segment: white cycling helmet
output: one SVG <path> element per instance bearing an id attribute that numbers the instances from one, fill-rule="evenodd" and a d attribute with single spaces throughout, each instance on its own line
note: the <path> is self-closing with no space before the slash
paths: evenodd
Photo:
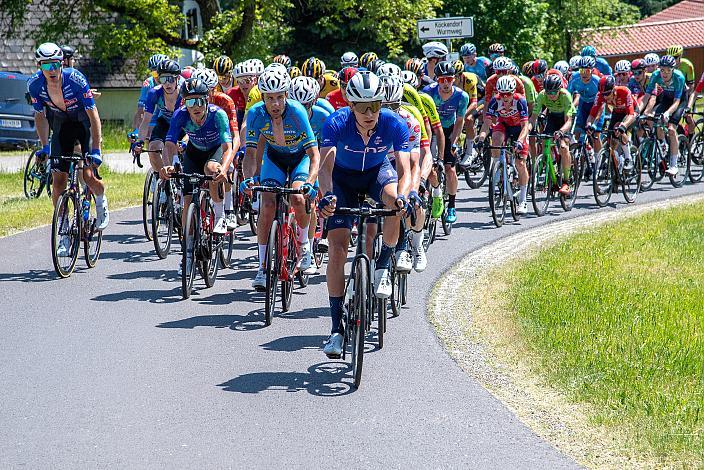
<path id="1" fill-rule="evenodd" d="M 298 76 L 291 80 L 289 91 L 289 96 L 293 99 L 305 105 L 316 101 L 320 91 L 320 87 L 318 81 L 311 77 L 303 76 Z"/>
<path id="2" fill-rule="evenodd" d="M 445 44 L 440 42 L 434 41 L 424 44 L 422 47 L 423 53 L 426 58 L 443 58 L 448 55 L 448 50 Z"/>
<path id="3" fill-rule="evenodd" d="M 259 77 L 258 82 L 258 86 L 261 93 L 279 93 L 288 91 L 291 83 L 291 79 L 285 68 L 283 70 L 279 68 L 273 68 L 275 69 L 268 70 L 262 73 Z"/>
<path id="4" fill-rule="evenodd" d="M 346 87 L 346 95 L 349 102 L 369 102 L 382 101 L 384 97 L 384 88 L 378 76 L 369 71 L 359 71 L 350 79 Z"/>
<path id="5" fill-rule="evenodd" d="M 559 61 L 554 64 L 553 68 L 561 72 L 563 76 L 567 76 L 570 66 L 568 62 L 566 61 Z"/>
<path id="6" fill-rule="evenodd" d="M 249 59 L 244 63 L 249 63 L 252 67 L 253 68 L 256 75 L 261 75 L 261 73 L 263 73 L 265 67 L 262 61 L 258 59 Z"/>
<path id="7" fill-rule="evenodd" d="M 235 78 L 243 77 L 248 76 L 259 76 L 256 65 L 249 61 L 245 61 L 240 63 L 235 66 L 233 74 Z"/>
<path id="8" fill-rule="evenodd" d="M 217 86 L 218 82 L 218 77 L 215 71 L 211 69 L 197 69 L 192 72 L 191 77 L 192 78 L 200 79 L 209 89 L 213 89 Z"/>
<path id="9" fill-rule="evenodd" d="M 659 65 L 660 59 L 659 55 L 655 53 L 648 53 L 650 54 L 646 54 L 643 60 L 646 67 L 650 66 Z"/>
<path id="10" fill-rule="evenodd" d="M 278 63 L 275 62 L 268 65 L 264 68 L 264 72 L 277 69 L 282 70 L 287 72 L 288 70 L 284 64 Z"/>
<path id="11" fill-rule="evenodd" d="M 400 77 L 401 72 L 401 68 L 395 64 L 391 63 L 385 63 L 378 68 L 377 73 L 380 76 L 393 76 Z"/>
<path id="12" fill-rule="evenodd" d="M 380 77 L 381 82 L 384 88 L 384 94 L 383 103 L 399 103 L 403 96 L 403 83 L 399 76 L 386 75 Z"/>
<path id="13" fill-rule="evenodd" d="M 496 86 L 496 90 L 500 93 L 514 93 L 516 89 L 516 82 L 513 76 L 507 75 L 509 76 L 501 76 L 497 81 Z"/>
<path id="14" fill-rule="evenodd" d="M 417 75 L 411 71 L 405 70 L 403 72 L 402 70 L 400 77 L 404 83 L 406 83 L 410 84 L 413 88 L 418 88 L 419 84 L 419 80 Z"/>
<path id="15" fill-rule="evenodd" d="M 358 67 L 359 61 L 358 56 L 353 52 L 346 52 L 341 56 L 340 63 L 342 68 L 349 66 Z"/>
<path id="16" fill-rule="evenodd" d="M 511 70 L 513 65 L 512 60 L 508 58 L 503 56 L 499 56 L 493 61 L 492 66 L 495 72 Z"/>
<path id="17" fill-rule="evenodd" d="M 63 51 L 59 46 L 54 43 L 43 43 L 36 49 L 35 54 L 35 58 L 37 62 L 46 61 L 50 61 L 63 60 Z"/>
<path id="18" fill-rule="evenodd" d="M 578 55 L 571 58 L 570 57 L 569 64 L 570 70 L 575 71 L 577 71 L 581 62 L 581 57 L 582 56 Z"/>
<path id="19" fill-rule="evenodd" d="M 631 71 L 631 62 L 627 60 L 620 60 L 615 64 L 614 71 L 617 73 L 626 73 Z"/>

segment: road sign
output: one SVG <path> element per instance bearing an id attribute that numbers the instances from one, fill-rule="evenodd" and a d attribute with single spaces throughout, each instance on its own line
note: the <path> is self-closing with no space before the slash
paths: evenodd
<path id="1" fill-rule="evenodd" d="M 418 35 L 419 39 L 449 39 L 456 38 L 473 37 L 473 17 L 454 17 L 450 18 L 442 18 L 418 20 L 417 25 Z"/>

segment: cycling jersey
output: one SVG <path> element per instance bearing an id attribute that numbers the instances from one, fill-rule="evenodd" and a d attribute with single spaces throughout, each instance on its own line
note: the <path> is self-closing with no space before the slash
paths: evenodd
<path id="1" fill-rule="evenodd" d="M 251 88 L 248 94 L 247 100 L 245 108 L 245 112 L 248 112 L 252 106 L 262 101 L 262 97 L 257 84 Z"/>
<path id="2" fill-rule="evenodd" d="M 524 97 L 518 93 L 514 93 L 514 98 L 509 106 L 505 106 L 503 99 L 492 98 L 487 109 L 487 116 L 496 119 L 498 123 L 502 123 L 508 126 L 519 126 L 524 122 L 528 120 L 528 112 L 527 103 Z"/>
<path id="3" fill-rule="evenodd" d="M 572 98 L 569 92 L 564 89 L 560 89 L 558 93 L 557 99 L 553 100 L 549 97 L 545 91 L 541 91 L 537 96 L 533 110 L 533 116 L 537 116 L 541 113 L 543 108 L 547 109 L 548 114 L 563 114 L 566 116 L 573 116 L 576 111 L 574 104 L 573 106 Z"/>
<path id="4" fill-rule="evenodd" d="M 66 111 L 62 110 L 53 103 L 49 95 L 47 81 L 42 71 L 38 71 L 28 79 L 27 86 L 33 108 L 38 113 L 43 112 L 46 105 L 54 115 L 69 121 L 85 121 L 89 120 L 84 110 L 96 108 L 92 92 L 85 76 L 77 70 L 73 69 L 68 70 L 64 69 L 61 73 L 63 98 Z"/>
<path id="5" fill-rule="evenodd" d="M 306 108 L 297 101 L 287 99 L 282 119 L 284 139 L 284 146 L 277 144 L 271 117 L 266 110 L 265 104 L 261 102 L 254 105 L 247 114 L 247 126 L 246 147 L 256 149 L 260 136 L 264 136 L 268 147 L 280 154 L 297 154 L 317 145 L 316 137 L 311 127 Z"/>
<path id="6" fill-rule="evenodd" d="M 152 114 L 152 121 L 155 121 L 155 116 L 170 122 L 174 112 L 177 109 L 181 106 L 182 100 L 177 88 L 173 93 L 177 95 L 173 110 L 168 110 L 166 103 L 165 91 L 162 85 L 158 85 L 150 90 L 147 96 L 147 99 L 145 103 L 144 109 L 146 113 Z"/>
<path id="7" fill-rule="evenodd" d="M 317 98 L 315 105 L 316 105 L 326 110 L 331 114 L 335 112 L 335 109 L 330 102 L 323 98 Z"/>
<path id="8" fill-rule="evenodd" d="M 519 79 L 523 82 L 525 93 L 525 97 L 528 104 L 533 104 L 535 101 L 537 96 L 537 92 L 532 80 L 528 77 L 520 74 Z"/>
<path id="9" fill-rule="evenodd" d="M 704 88 L 704 73 L 702 73 L 702 75 L 695 89 L 696 94 L 697 93 L 701 93 Z"/>
<path id="10" fill-rule="evenodd" d="M 403 89 L 403 101 L 410 104 L 418 109 L 421 113 L 423 118 L 423 122 L 430 119 L 420 97 L 419 91 L 409 84 L 404 82 Z"/>
<path id="11" fill-rule="evenodd" d="M 432 98 L 426 93 L 422 92 L 418 92 L 419 97 L 420 97 L 423 109 L 420 109 L 422 116 L 424 111 L 427 115 L 427 120 L 430 125 L 431 129 L 436 129 L 441 126 L 440 118 L 435 103 Z M 405 94 L 404 99 L 405 101 Z"/>
<path id="12" fill-rule="evenodd" d="M 457 118 L 465 116 L 469 102 L 469 97 L 464 91 L 454 86 L 451 94 L 446 100 L 441 97 L 438 84 L 435 83 L 424 88 L 423 92 L 427 93 L 433 100 L 437 108 L 443 128 L 448 128 L 453 126 Z"/>
<path id="13" fill-rule="evenodd" d="M 595 68 L 599 71 L 601 75 L 611 75 L 613 74 L 612 69 L 608 62 L 602 57 L 597 57 L 596 60 L 596 64 Z"/>
<path id="14" fill-rule="evenodd" d="M 335 90 L 339 89 L 339 80 L 331 73 L 326 72 L 323 76 L 323 84 L 321 88 L 320 96 L 324 98 L 331 92 Z"/>
<path id="15" fill-rule="evenodd" d="M 459 83 L 456 80 L 456 85 L 466 93 L 468 94 L 470 100 L 470 104 L 477 102 L 477 88 L 478 78 L 476 74 L 469 72 L 463 72 L 460 77 Z"/>
<path id="16" fill-rule="evenodd" d="M 138 108 L 144 108 L 145 106 L 147 97 L 150 90 L 158 85 L 155 75 L 151 75 L 146 79 L 145 79 L 143 83 L 140 91 L 140 95 L 138 101 Z"/>
<path id="17" fill-rule="evenodd" d="M 342 95 L 342 91 L 339 89 L 334 90 L 326 95 L 326 99 L 328 100 L 335 110 L 337 110 L 343 107 L 348 106 L 347 102 L 344 99 Z"/>
<path id="18" fill-rule="evenodd" d="M 496 83 L 501 76 L 494 73 L 487 81 L 485 85 L 485 99 L 489 99 L 495 96 L 496 92 Z M 515 92 L 521 95 L 525 95 L 525 89 L 522 81 L 516 76 L 511 74 L 510 76 L 514 77 L 516 84 L 516 88 Z"/>
<path id="19" fill-rule="evenodd" d="M 482 82 L 486 82 L 487 78 L 487 74 L 486 70 L 491 64 L 490 60 L 485 57 L 481 56 L 476 58 L 475 64 L 473 65 L 464 64 L 464 71 L 472 73 L 476 75 Z"/>
<path id="20" fill-rule="evenodd" d="M 189 136 L 189 144 L 198 150 L 208 152 L 216 149 L 225 143 L 232 142 L 227 113 L 213 104 L 207 105 L 207 115 L 202 125 L 200 126 L 193 122 L 187 109 L 184 105 L 174 112 L 166 138 L 166 142 L 176 143 L 179 139 L 179 136 L 182 130 Z"/>
<path id="21" fill-rule="evenodd" d="M 591 79 L 585 83 L 581 78 L 578 72 L 574 72 L 572 80 L 569 81 L 568 90 L 572 95 L 580 95 L 580 107 L 582 102 L 591 103 L 595 102 L 600 80 L 598 76 L 592 74 Z"/>
<path id="22" fill-rule="evenodd" d="M 656 86 L 660 86 L 662 90 L 660 94 L 665 99 L 675 100 L 683 98 L 685 95 L 685 76 L 678 70 L 673 70 L 672 77 L 669 83 L 665 84 L 659 69 L 653 73 L 646 89 L 646 94 L 652 94 Z"/>
<path id="23" fill-rule="evenodd" d="M 405 122 L 409 133 L 408 146 L 410 152 L 420 152 L 421 136 L 421 125 L 415 116 L 408 110 L 403 107 L 398 109 L 397 115 Z M 394 148 L 392 145 L 387 154 L 390 161 L 395 160 Z"/>
<path id="24" fill-rule="evenodd" d="M 322 134 L 322 147 L 336 147 L 335 168 L 340 167 L 344 169 L 363 172 L 370 169 L 375 169 L 388 160 L 386 156 L 392 146 L 396 151 L 410 152 L 409 139 L 410 135 L 406 124 L 396 113 L 387 109 L 381 109 L 378 122 L 366 146 L 357 128 L 354 115 L 348 106 L 337 111 L 326 120 Z"/>
<path id="25" fill-rule="evenodd" d="M 231 77 L 229 83 L 223 87 L 219 81 L 218 84 L 217 83 L 215 90 L 222 93 L 229 94 L 228 92 L 232 90 L 232 89 L 236 87 L 235 82 L 235 78 Z"/>
<path id="26" fill-rule="evenodd" d="M 226 94 L 232 99 L 234 103 L 237 110 L 244 110 L 246 107 L 246 103 L 247 101 L 240 87 L 236 86 L 229 89 Z"/>
<path id="27" fill-rule="evenodd" d="M 223 110 L 227 114 L 229 122 L 230 131 L 233 136 L 239 132 L 236 110 L 234 102 L 229 96 L 223 93 L 215 91 L 212 97 L 211 102 Z"/>
<path id="28" fill-rule="evenodd" d="M 603 106 L 605 105 L 612 109 L 612 114 L 625 115 L 634 115 L 634 102 L 633 97 L 630 91 L 627 87 L 619 86 L 615 86 L 612 93 L 608 96 L 604 96 L 601 92 L 597 94 L 596 102 L 589 115 L 594 118 L 600 113 Z"/>
<path id="29" fill-rule="evenodd" d="M 429 137 L 426 130 L 424 125 L 422 125 L 423 121 L 422 116 L 419 110 L 414 106 L 407 104 L 402 104 L 401 108 L 410 113 L 415 120 L 420 124 L 420 135 L 418 139 L 418 145 L 424 147 L 429 146 Z"/>
<path id="30" fill-rule="evenodd" d="M 693 84 L 695 80 L 695 74 L 694 67 L 691 61 L 685 58 L 681 58 L 680 64 L 678 68 L 680 72 L 684 75 L 686 84 L 689 85 Z"/>
<path id="31" fill-rule="evenodd" d="M 323 126 L 326 120 L 331 114 L 327 110 L 316 105 L 313 105 L 311 109 L 311 113 L 309 117 L 309 121 L 314 134 L 319 143 L 321 139 L 321 134 Z"/>

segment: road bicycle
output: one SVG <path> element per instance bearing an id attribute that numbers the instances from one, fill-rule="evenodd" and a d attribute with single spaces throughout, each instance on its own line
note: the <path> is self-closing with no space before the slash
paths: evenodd
<path id="1" fill-rule="evenodd" d="M 52 178 L 50 162 L 50 157 L 46 155 L 42 157 L 37 156 L 38 149 L 34 149 L 30 154 L 25 165 L 23 179 L 23 191 L 26 198 L 30 199 L 39 198 L 44 188 L 46 188 L 47 196 L 51 197 L 51 190 Z"/>
<path id="2" fill-rule="evenodd" d="M 500 150 L 499 158 L 492 162 L 489 177 L 489 204 L 493 220 L 496 227 L 500 227 L 504 224 L 507 207 L 508 206 L 515 222 L 521 219 L 517 211 L 519 191 L 518 174 L 515 165 L 515 153 L 512 145 L 505 145 L 497 146 L 489 145 L 484 147 L 489 150 Z"/>
<path id="3" fill-rule="evenodd" d="M 95 202 L 95 198 L 87 184 L 82 188 L 79 180 L 78 173 L 83 170 L 87 156 L 79 154 L 60 156 L 59 159 L 70 162 L 69 169 L 69 185 L 61 194 L 53 211 L 51 241 L 52 259 L 56 273 L 62 278 L 70 276 L 75 268 L 81 241 L 87 266 L 92 269 L 99 259 L 102 242 L 102 232 L 96 230 L 97 210 Z M 96 178 L 100 179 L 97 167 L 92 169 Z"/>
<path id="4" fill-rule="evenodd" d="M 704 112 L 690 112 L 690 113 L 694 119 L 694 116 L 700 116 L 696 119 L 694 129 L 690 137 L 688 168 L 688 174 L 690 182 L 697 183 L 701 181 L 704 174 Z"/>
<path id="5" fill-rule="evenodd" d="M 266 285 L 265 290 L 265 325 L 271 325 L 275 309 L 279 284 L 281 289 L 281 307 L 283 312 L 287 312 L 291 305 L 294 278 L 298 280 L 301 287 L 308 286 L 308 275 L 299 270 L 299 261 L 301 257 L 301 248 L 298 242 L 298 227 L 295 218 L 295 214 L 289 199 L 291 195 L 304 194 L 300 188 L 295 189 L 288 187 L 256 185 L 251 187 L 252 193 L 260 192 L 273 193 L 276 198 L 275 216 L 269 232 L 265 264 Z M 306 211 L 310 214 L 310 202 L 306 197 Z"/>
<path id="6" fill-rule="evenodd" d="M 656 183 L 663 179 L 669 164 L 669 140 L 667 136 L 667 123 L 663 121 L 661 113 L 653 116 L 640 116 L 638 120 L 640 127 L 645 133 L 638 150 L 642 163 L 641 191 L 647 191 Z M 679 134 L 678 139 L 679 153 L 677 164 L 679 170 L 677 175 L 668 175 L 671 185 L 676 188 L 681 187 L 688 176 L 689 144 L 687 137 Z M 659 131 L 664 134 L 665 138 L 662 144 L 657 135 Z M 647 124 L 652 122 L 652 126 Z"/>
<path id="7" fill-rule="evenodd" d="M 631 157 L 626 160 L 620 150 L 620 144 L 618 151 L 611 146 L 617 141 L 616 133 L 612 130 L 605 130 L 601 132 L 607 137 L 601 149 L 596 158 L 593 175 L 593 193 L 598 207 L 604 207 L 608 203 L 614 190 L 621 186 L 624 198 L 629 203 L 634 203 L 640 190 L 642 173 L 641 165 L 642 161 L 637 155 L 635 146 L 631 146 Z"/>
<path id="8" fill-rule="evenodd" d="M 234 174 L 234 180 L 232 186 L 234 208 L 238 225 L 242 226 L 248 223 L 252 235 L 256 237 L 257 231 L 257 212 L 253 207 L 252 201 L 253 201 L 252 195 L 240 190 L 240 184 L 244 179 L 242 167 L 243 157 L 240 155 Z"/>
<path id="9" fill-rule="evenodd" d="M 182 204 L 183 200 L 182 196 L 183 186 L 179 177 L 174 179 L 164 180 L 160 179 L 157 184 L 157 188 L 153 193 L 151 206 L 152 210 L 151 222 L 152 226 L 153 241 L 156 253 L 160 259 L 165 259 L 168 255 L 171 248 L 173 235 L 176 234 L 180 241 L 182 237 L 182 215 L 183 209 Z M 176 163 L 175 168 L 176 173 L 181 171 L 180 165 Z"/>
<path id="10" fill-rule="evenodd" d="M 564 178 L 561 162 L 561 157 L 558 146 L 553 141 L 554 134 L 536 134 L 537 144 L 539 152 L 535 159 L 533 166 L 530 188 L 533 207 L 536 215 L 543 216 L 547 211 L 551 200 L 558 194 L 563 211 L 570 211 L 576 199 L 581 179 L 584 156 L 571 154 L 571 165 L 569 178 Z M 561 186 L 566 183 L 569 188 L 569 194 L 562 194 L 558 192 Z M 572 134 L 563 134 L 564 138 L 569 138 Z M 572 150 L 579 148 L 573 146 Z"/>

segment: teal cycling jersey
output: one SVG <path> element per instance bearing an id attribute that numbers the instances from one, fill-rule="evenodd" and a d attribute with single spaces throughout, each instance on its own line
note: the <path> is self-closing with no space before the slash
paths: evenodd
<path id="1" fill-rule="evenodd" d="M 327 111 L 331 114 L 335 112 L 335 109 L 331 103 L 326 99 L 322 98 L 318 98 L 316 101 L 315 105 Z"/>
<path id="2" fill-rule="evenodd" d="M 648 94 L 652 94 L 658 84 L 662 90 L 661 95 L 673 100 L 677 99 L 681 99 L 684 97 L 685 85 L 685 76 L 678 70 L 673 70 L 672 78 L 668 84 L 665 83 L 661 75 L 661 70 L 656 70 L 652 75 L 647 87 L 646 92 Z"/>
<path id="3" fill-rule="evenodd" d="M 327 111 L 327 110 L 316 105 L 312 105 L 311 114 L 309 118 L 310 123 L 316 139 L 320 144 L 321 141 L 321 134 L 323 126 L 327 118 L 331 113 Z"/>
<path id="4" fill-rule="evenodd" d="M 269 147 L 278 153 L 291 154 L 297 154 L 317 145 L 317 141 L 309 120 L 306 108 L 297 101 L 287 99 L 283 115 L 283 131 L 285 142 L 284 146 L 277 144 L 274 134 L 274 128 L 271 117 L 267 111 L 264 102 L 259 102 L 252 106 L 247 114 L 246 121 L 247 132 L 246 141 L 246 147 L 251 148 L 257 147 L 260 136 L 264 137 Z"/>
<path id="5" fill-rule="evenodd" d="M 224 144 L 232 141 L 228 116 L 222 109 L 214 105 L 210 104 L 207 109 L 207 115 L 204 121 L 201 125 L 197 125 L 191 118 L 187 108 L 183 106 L 176 110 L 171 120 L 169 129 L 165 141 L 175 143 L 180 139 L 181 131 L 185 132 L 189 138 L 189 143 L 199 150 L 206 151 L 210 151 Z"/>
<path id="6" fill-rule="evenodd" d="M 448 128 L 453 126 L 457 118 L 461 116 L 465 116 L 469 103 L 469 98 L 468 94 L 457 87 L 453 87 L 453 92 L 447 100 L 443 100 L 439 92 L 439 87 L 437 83 L 424 87 L 423 92 L 428 94 L 433 100 L 436 105 L 438 113 L 440 117 L 441 124 L 443 128 Z"/>

